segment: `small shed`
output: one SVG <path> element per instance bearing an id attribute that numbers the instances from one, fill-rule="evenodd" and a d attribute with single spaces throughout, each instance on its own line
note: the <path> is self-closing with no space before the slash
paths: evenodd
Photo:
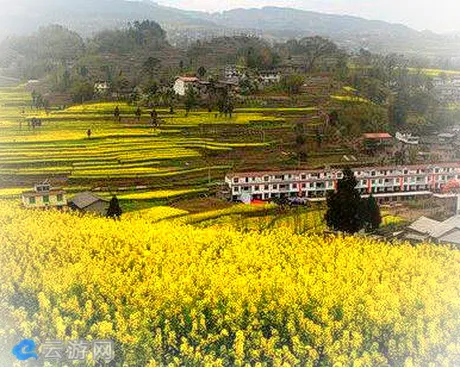
<path id="1" fill-rule="evenodd" d="M 87 191 L 87 192 L 78 193 L 70 200 L 69 205 L 70 209 L 77 210 L 83 212 L 97 214 L 97 215 L 106 216 L 109 205 L 109 201 L 105 199 L 101 198 L 97 196 L 91 192 Z"/>

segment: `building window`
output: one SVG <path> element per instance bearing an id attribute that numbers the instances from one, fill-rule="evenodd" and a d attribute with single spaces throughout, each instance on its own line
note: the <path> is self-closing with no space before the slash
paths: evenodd
<path id="1" fill-rule="evenodd" d="M 259 189 L 259 186 L 255 186 L 254 189 L 256 191 L 260 190 Z"/>
<path id="2" fill-rule="evenodd" d="M 238 187 L 234 187 L 233 190 L 235 193 L 239 192 L 239 188 Z"/>
<path id="3" fill-rule="evenodd" d="M 29 200 L 29 204 L 35 204 L 36 202 L 36 201 L 35 197 L 30 197 Z"/>
<path id="4" fill-rule="evenodd" d="M 63 200 L 63 195 L 62 194 L 58 194 L 57 196 L 57 200 L 58 202 L 62 202 Z"/>
<path id="5" fill-rule="evenodd" d="M 273 189 L 277 190 L 275 189 L 277 189 L 277 185 L 273 185 Z"/>
<path id="6" fill-rule="evenodd" d="M 408 174 L 408 170 L 406 169 L 403 171 L 404 175 L 407 175 Z"/>
<path id="7" fill-rule="evenodd" d="M 267 185 L 265 185 L 264 188 L 265 190 L 269 190 L 269 186 Z"/>
<path id="8" fill-rule="evenodd" d="M 297 184 L 293 183 L 295 184 L 292 184 L 292 188 L 295 189 L 297 188 Z"/>
<path id="9" fill-rule="evenodd" d="M 43 202 L 45 203 L 49 203 L 49 195 L 44 195 L 43 198 Z"/>
<path id="10" fill-rule="evenodd" d="M 269 176 L 265 176 L 264 179 L 264 181 L 267 181 L 265 182 L 269 181 Z"/>
<path id="11" fill-rule="evenodd" d="M 302 180 L 305 180 L 306 179 L 306 175 L 304 174 L 302 174 L 301 177 Z"/>
<path id="12" fill-rule="evenodd" d="M 233 181 L 234 183 L 238 183 L 239 179 L 238 181 L 238 178 L 234 178 Z"/>
<path id="13" fill-rule="evenodd" d="M 304 182 L 302 185 L 302 188 L 306 188 L 306 184 Z"/>
<path id="14" fill-rule="evenodd" d="M 247 176 L 245 179 L 246 184 L 247 183 L 249 182 L 249 178 Z"/>

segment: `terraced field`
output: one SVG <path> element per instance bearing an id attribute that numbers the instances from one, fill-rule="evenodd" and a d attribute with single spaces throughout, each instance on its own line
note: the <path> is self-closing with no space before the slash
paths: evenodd
<path id="1" fill-rule="evenodd" d="M 261 151 L 268 150 L 275 142 L 274 136 L 260 136 L 263 128 L 283 129 L 287 122 L 282 117 L 273 115 L 273 109 L 265 111 L 240 111 L 230 118 L 206 112 L 196 112 L 186 115 L 182 110 L 170 115 L 166 110 L 158 109 L 161 125 L 155 128 L 150 124 L 149 111 L 145 110 L 140 120 L 136 119 L 134 113 L 137 107 L 121 103 L 98 103 L 73 106 L 63 110 L 42 111 L 31 108 L 30 94 L 19 87 L 0 89 L 0 196 L 18 196 L 25 188 L 29 188 L 38 181 L 49 179 L 54 184 L 63 186 L 72 193 L 74 188 L 92 189 L 98 188 L 102 191 L 118 192 L 118 188 L 132 188 L 120 194 L 124 201 L 142 200 L 147 201 L 206 192 L 210 182 L 223 179 L 224 175 L 234 164 L 234 158 L 248 150 Z M 30 123 L 33 117 L 41 119 L 43 125 L 33 128 Z M 114 119 L 113 112 L 116 106 L 121 110 L 121 120 Z M 91 136 L 86 136 L 89 128 Z"/>
<path id="2" fill-rule="evenodd" d="M 116 102 L 79 105 L 48 111 L 31 109 L 31 96 L 20 87 L 0 89 L 0 197 L 14 197 L 37 182 L 47 179 L 71 192 L 90 189 L 109 195 L 115 193 L 133 209 L 132 202 L 144 202 L 143 208 L 182 196 L 203 196 L 223 180 L 225 173 L 231 170 L 265 170 L 269 161 L 271 168 L 298 167 L 298 161 L 295 157 L 295 124 L 301 121 L 312 127 L 307 135 L 314 145 L 314 131 L 323 120 L 317 107 L 273 108 L 238 108 L 231 118 L 212 113 L 199 111 L 187 114 L 180 110 L 171 115 L 168 110 L 158 109 L 160 124 L 156 127 L 150 124 L 150 111 L 144 109 L 140 120 L 135 117 L 136 106 Z M 338 163 L 347 150 L 322 148 L 322 152 L 310 152 L 307 164 L 312 166 Z M 30 121 L 34 118 L 42 119 L 42 126 L 33 128 Z M 114 109 L 118 106 L 121 113 L 120 120 L 113 117 Z"/>

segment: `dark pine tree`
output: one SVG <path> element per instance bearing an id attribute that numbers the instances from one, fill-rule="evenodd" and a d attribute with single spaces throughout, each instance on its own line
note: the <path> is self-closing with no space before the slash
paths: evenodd
<path id="1" fill-rule="evenodd" d="M 364 227 L 363 214 L 363 203 L 359 191 L 356 189 L 357 181 L 352 171 L 347 167 L 343 172 L 343 178 L 337 181 L 337 191 L 328 195 L 327 200 L 327 206 L 328 208 L 325 217 L 328 227 L 336 231 L 340 231 L 352 234 L 358 232 Z"/>
<path id="2" fill-rule="evenodd" d="M 382 221 L 381 215 L 380 213 L 380 209 L 377 202 L 373 196 L 372 197 L 372 193 L 367 200 L 366 203 L 366 212 L 367 218 L 365 219 L 367 231 L 373 231 L 378 229 Z"/>
<path id="3" fill-rule="evenodd" d="M 107 215 L 106 216 L 110 218 L 117 219 L 122 215 L 122 210 L 119 204 L 119 202 L 116 196 L 114 195 L 111 200 L 107 211 Z"/>

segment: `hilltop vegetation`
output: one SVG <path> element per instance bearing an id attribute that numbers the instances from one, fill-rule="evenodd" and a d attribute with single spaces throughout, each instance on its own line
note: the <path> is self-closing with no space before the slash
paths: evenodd
<path id="1" fill-rule="evenodd" d="M 2 46 L 12 51 L 2 59 L 3 66 L 9 66 L 13 74 L 24 80 L 39 78 L 42 82 L 31 87 L 41 93 L 35 95 L 33 104 L 38 107 L 92 100 L 117 100 L 148 107 L 168 107 L 172 113 L 175 106 L 187 106 L 187 111 L 196 108 L 223 110 L 222 106 L 253 107 L 253 101 L 259 106 L 280 107 L 280 100 L 283 107 L 314 106 L 334 114 L 336 126 L 327 134 L 352 137 L 366 131 L 381 130 L 391 131 L 408 130 L 416 134 L 431 132 L 455 121 L 457 112 L 444 108 L 433 93 L 430 69 L 415 68 L 419 61 L 399 55 L 377 55 L 361 49 L 360 53 L 348 54 L 331 41 L 317 36 L 290 40 L 272 45 L 259 38 L 246 36 L 224 37 L 193 43 L 187 50 L 171 46 L 167 41 L 165 32 L 155 21 L 134 22 L 124 29 L 104 31 L 85 41 L 77 34 L 59 26 L 44 27 L 36 35 L 8 39 Z M 196 75 L 212 84 L 223 78 L 223 69 L 230 64 L 235 64 L 242 74 L 239 81 L 238 98 L 231 100 L 215 89 L 205 95 L 199 93 L 189 98 L 178 98 L 171 87 L 177 75 Z M 259 74 L 265 70 L 280 70 L 280 82 L 265 85 L 260 82 Z M 97 81 L 107 82 L 107 89 L 102 92 L 95 92 L 94 86 Z"/>
<path id="2" fill-rule="evenodd" d="M 283 365 L 306 366 L 340 365 L 445 366 L 459 364 L 457 335 L 459 328 L 459 252 L 444 246 L 396 244 L 387 244 L 359 237 L 297 236 L 285 226 L 261 233 L 243 233 L 228 229 L 198 229 L 168 220 L 152 225 L 154 213 L 117 221 L 50 211 L 26 211 L 11 203 L 0 200 L 0 233 L 2 248 L 0 255 L 1 281 L 0 300 L 4 324 L 0 332 L 3 341 L 0 352 L 24 337 L 39 339 L 114 339 L 116 346 L 114 365 L 237 365 Z M 162 211 L 164 218 L 175 214 Z M 94 364 L 90 359 L 83 364 Z"/>
<path id="3" fill-rule="evenodd" d="M 443 36 L 430 32 L 420 32 L 400 24 L 392 24 L 381 21 L 369 20 L 357 17 L 321 13 L 289 8 L 269 7 L 258 9 L 238 9 L 212 14 L 203 12 L 189 11 L 163 6 L 151 1 L 101 0 L 75 0 L 71 2 L 51 0 L 44 0 L 39 3 L 29 0 L 20 0 L 3 4 L 3 11 L 0 16 L 3 27 L 0 31 L 0 38 L 13 33 L 28 33 L 36 31 L 38 27 L 53 23 L 67 24 L 72 29 L 89 37 L 102 30 L 117 28 L 139 19 L 149 19 L 157 22 L 168 31 L 169 40 L 175 44 L 187 45 L 201 38 L 209 38 L 242 33 L 258 34 L 268 39 L 278 41 L 315 35 L 329 38 L 350 49 L 365 47 L 375 52 L 400 52 L 418 55 L 423 54 L 435 60 L 441 57 L 447 59 L 458 56 L 458 40 L 454 37 Z"/>

